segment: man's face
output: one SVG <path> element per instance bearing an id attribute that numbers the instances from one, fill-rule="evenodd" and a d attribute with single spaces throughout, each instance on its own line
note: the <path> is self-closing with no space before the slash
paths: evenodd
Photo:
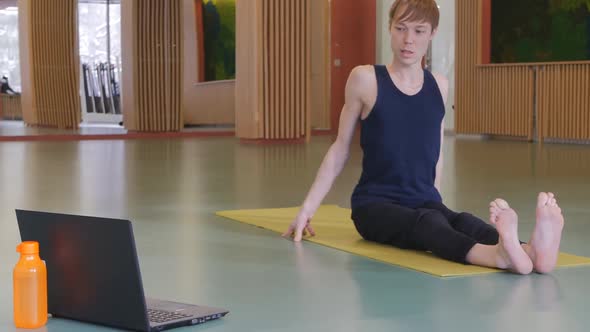
<path id="1" fill-rule="evenodd" d="M 391 48 L 396 59 L 405 64 L 410 65 L 420 61 L 427 52 L 429 44 L 436 32 L 432 30 L 431 24 L 426 22 L 404 21 L 400 21 L 397 16 L 392 22 L 390 29 L 391 43 Z"/>

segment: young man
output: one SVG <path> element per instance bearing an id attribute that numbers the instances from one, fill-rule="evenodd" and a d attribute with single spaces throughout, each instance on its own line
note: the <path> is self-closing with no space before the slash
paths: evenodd
<path id="1" fill-rule="evenodd" d="M 315 235 L 310 222 L 312 217 L 345 165 L 357 121 L 361 121 L 361 146 L 364 152 L 362 175 L 351 197 L 352 217 L 356 228 L 365 240 L 388 244 L 401 248 L 429 251 L 442 258 L 462 263 L 506 269 L 522 275 L 535 271 L 546 274 L 555 268 L 563 225 L 563 217 L 552 193 L 538 194 L 536 225 L 529 244 L 519 242 L 517 231 L 517 215 L 503 199 L 497 199 L 490 203 L 490 225 L 470 214 L 453 212 L 443 205 L 439 191 L 443 158 L 442 153 L 444 107 L 449 84 L 445 78 L 422 69 L 421 61 L 438 27 L 439 13 L 435 0 L 396 0 L 390 9 L 389 22 L 393 60 L 389 66 L 359 66 L 353 69 L 348 79 L 345 92 L 345 102 L 340 117 L 338 136 L 328 151 L 320 167 L 316 178 L 296 218 L 283 235 L 292 236 L 298 242 L 306 232 Z"/>

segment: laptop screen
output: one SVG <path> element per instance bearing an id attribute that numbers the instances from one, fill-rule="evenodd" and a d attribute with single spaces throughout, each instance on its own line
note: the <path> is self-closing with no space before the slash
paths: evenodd
<path id="1" fill-rule="evenodd" d="M 55 317 L 61 317 L 110 326 L 145 331 L 149 331 L 149 326 L 143 289 L 131 223 L 127 220 L 113 219 L 21 210 L 17 210 L 17 218 L 22 241 L 38 241 L 40 246 L 40 257 L 47 265 L 48 311 Z"/>

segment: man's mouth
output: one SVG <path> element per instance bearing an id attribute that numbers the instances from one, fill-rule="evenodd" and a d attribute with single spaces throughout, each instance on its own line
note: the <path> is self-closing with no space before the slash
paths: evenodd
<path id="1" fill-rule="evenodd" d="M 409 50 L 402 50 L 401 52 L 402 56 L 406 57 L 410 57 L 414 55 L 414 52 Z"/>

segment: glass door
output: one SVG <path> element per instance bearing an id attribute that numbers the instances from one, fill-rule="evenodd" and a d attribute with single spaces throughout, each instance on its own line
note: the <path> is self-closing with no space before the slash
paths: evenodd
<path id="1" fill-rule="evenodd" d="M 82 106 L 82 119 L 85 124 L 100 123 L 122 123 L 122 118 L 120 101 L 121 91 L 121 9 L 120 0 L 79 0 L 78 6 L 80 61 L 80 86 Z"/>

